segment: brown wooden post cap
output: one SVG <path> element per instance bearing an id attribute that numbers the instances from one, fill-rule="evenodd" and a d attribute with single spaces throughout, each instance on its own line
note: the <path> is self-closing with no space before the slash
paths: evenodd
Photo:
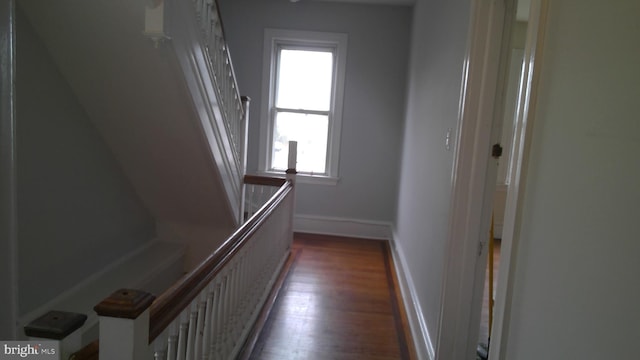
<path id="1" fill-rule="evenodd" d="M 88 317 L 84 314 L 60 311 L 50 311 L 34 320 L 24 327 L 25 335 L 29 337 L 33 337 L 58 340 L 61 340 L 82 326 Z"/>
<path id="2" fill-rule="evenodd" d="M 126 289 L 120 289 L 112 294 L 93 308 L 99 316 L 114 317 L 118 318 L 135 319 L 150 306 L 155 299 L 155 296 L 149 293 L 140 290 Z"/>

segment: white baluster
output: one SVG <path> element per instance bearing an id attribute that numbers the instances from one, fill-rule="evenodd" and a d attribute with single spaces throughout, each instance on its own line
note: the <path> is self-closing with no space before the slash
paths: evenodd
<path id="1" fill-rule="evenodd" d="M 189 307 L 181 313 L 180 318 L 178 341 L 177 352 L 176 360 L 185 360 L 187 349 L 187 345 L 189 322 Z"/>
<path id="2" fill-rule="evenodd" d="M 167 341 L 167 360 L 176 360 L 177 356 L 177 352 L 179 320 L 175 319 L 169 327 L 169 335 Z"/>
<path id="3" fill-rule="evenodd" d="M 231 303 L 230 312 L 230 333 L 229 342 L 230 350 L 233 346 L 236 338 L 238 315 L 239 293 L 238 278 L 239 280 L 238 256 L 236 256 L 233 261 L 232 268 L 233 268 L 232 285 Z"/>
<path id="4" fill-rule="evenodd" d="M 226 334 L 225 330 L 225 311 L 227 296 L 226 298 L 227 290 L 227 277 L 225 272 L 221 278 L 219 299 L 216 314 L 216 326 L 217 328 L 215 340 L 216 340 L 216 359 L 222 359 L 224 354 L 224 343 Z"/>
<path id="5" fill-rule="evenodd" d="M 215 285 L 215 279 L 208 287 L 206 302 L 206 310 L 204 326 L 202 339 L 201 350 L 201 358 L 206 360 L 209 356 L 209 351 L 211 344 L 212 339 L 211 338 L 213 323 L 212 325 L 213 308 Z"/>
<path id="6" fill-rule="evenodd" d="M 216 287 L 216 291 L 214 299 L 214 314 L 213 319 L 214 323 L 214 328 L 212 342 L 212 349 L 211 358 L 219 358 L 223 329 L 221 312 L 222 314 L 222 307 L 224 288 L 223 283 L 220 279 L 224 278 L 223 274 L 217 281 Z"/>
<path id="7" fill-rule="evenodd" d="M 195 337 L 193 353 L 193 359 L 201 360 L 202 355 L 202 351 L 203 335 L 205 323 L 206 310 L 207 298 L 206 300 L 207 292 L 205 287 L 205 290 L 201 292 L 200 299 L 197 306 L 197 315 L 196 330 L 194 336 Z"/>
<path id="8" fill-rule="evenodd" d="M 186 353 L 185 360 L 194 360 L 194 353 L 195 341 L 197 330 L 196 325 L 197 327 L 198 309 L 198 303 L 197 299 L 192 302 L 190 307 L 188 333 L 186 347 Z"/>
<path id="9" fill-rule="evenodd" d="M 152 345 L 154 353 L 154 360 L 166 360 L 167 354 L 168 329 L 167 327 L 153 342 Z"/>
<path id="10" fill-rule="evenodd" d="M 248 215 L 249 217 L 253 216 L 254 212 L 254 208 L 255 196 L 256 186 L 252 184 L 252 185 L 249 186 L 249 189 L 250 193 L 248 197 L 248 209 L 249 214 Z"/>

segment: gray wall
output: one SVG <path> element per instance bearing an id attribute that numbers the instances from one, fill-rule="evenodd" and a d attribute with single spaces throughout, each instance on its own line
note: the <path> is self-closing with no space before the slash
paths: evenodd
<path id="1" fill-rule="evenodd" d="M 610 2 L 575 0 L 550 1 L 547 35 L 545 43 L 530 157 L 527 168 L 525 197 L 521 204 L 522 218 L 515 257 L 515 271 L 511 279 L 514 288 L 507 350 L 504 358 L 517 360 L 536 359 L 638 359 L 638 341 L 640 337 L 640 235 L 640 121 L 638 115 L 638 100 L 640 96 L 640 29 L 638 25 L 640 2 L 629 0 Z"/>
<path id="2" fill-rule="evenodd" d="M 2 1 L 0 5 L 0 289 L 0 305 L 0 339 L 13 339 L 16 309 L 15 296 L 16 289 L 14 284 L 16 275 L 15 242 L 16 225 L 15 216 L 16 209 L 15 202 L 15 154 L 14 87 L 14 62 L 15 58 L 14 37 L 14 1 Z"/>
<path id="3" fill-rule="evenodd" d="M 37 307 L 129 251 L 150 240 L 154 235 L 154 222 L 125 178 L 110 152 L 78 103 L 68 84 L 60 74 L 47 51 L 23 13 L 19 10 L 17 21 L 17 115 L 18 191 L 19 312 L 24 313 Z"/>
<path id="4" fill-rule="evenodd" d="M 396 224 L 397 247 L 407 266 L 431 342 L 435 344 L 437 334 L 441 291 L 450 208 L 450 200 L 452 185 L 452 171 L 455 143 L 451 143 L 451 150 L 445 149 L 445 139 L 448 128 L 452 130 L 452 139 L 456 138 L 455 133 L 458 126 L 458 108 L 460 100 L 461 83 L 467 38 L 470 8 L 470 0 L 449 1 L 417 1 L 414 12 L 406 121 L 403 145 L 402 162 Z"/>
<path id="5" fill-rule="evenodd" d="M 411 7 L 353 5 L 308 1 L 296 3 L 280 0 L 220 0 L 221 12 L 241 93 L 252 97 L 249 142 L 249 172 L 257 171 L 258 161 L 261 99 L 263 32 L 265 28 L 275 28 L 346 33 L 348 37 L 347 62 L 339 171 L 340 180 L 337 186 L 300 184 L 297 191 L 297 214 L 383 221 L 392 221 L 395 209 L 405 98 L 407 62 L 410 32 Z"/>

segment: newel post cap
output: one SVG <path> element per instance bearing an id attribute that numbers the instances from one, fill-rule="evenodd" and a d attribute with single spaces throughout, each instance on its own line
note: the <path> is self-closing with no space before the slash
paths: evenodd
<path id="1" fill-rule="evenodd" d="M 93 308 L 99 316 L 112 317 L 130 319 L 135 319 L 142 313 L 149 308 L 155 299 L 155 296 L 149 293 L 140 290 L 128 289 L 120 289 L 112 294 Z"/>
<path id="2" fill-rule="evenodd" d="M 50 311 L 34 320 L 24 327 L 25 335 L 29 337 L 36 338 L 59 340 L 63 339 L 81 327 L 85 323 L 87 316 L 83 314 L 61 311 Z"/>

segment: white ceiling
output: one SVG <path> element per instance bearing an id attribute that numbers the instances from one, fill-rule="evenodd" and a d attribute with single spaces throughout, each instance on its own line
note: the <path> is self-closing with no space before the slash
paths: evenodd
<path id="1" fill-rule="evenodd" d="M 313 0 L 316 1 L 341 2 L 348 3 L 371 4 L 388 5 L 401 5 L 406 6 L 415 4 L 415 0 Z"/>
<path id="2" fill-rule="evenodd" d="M 403 6 L 414 5 L 417 0 L 312 0 L 314 1 L 337 2 L 349 3 L 389 5 L 396 5 Z M 517 13 L 516 17 L 518 21 L 527 21 L 529 16 L 530 0 L 517 0 Z M 305 1 L 303 0 L 289 0 L 292 2 Z"/>

